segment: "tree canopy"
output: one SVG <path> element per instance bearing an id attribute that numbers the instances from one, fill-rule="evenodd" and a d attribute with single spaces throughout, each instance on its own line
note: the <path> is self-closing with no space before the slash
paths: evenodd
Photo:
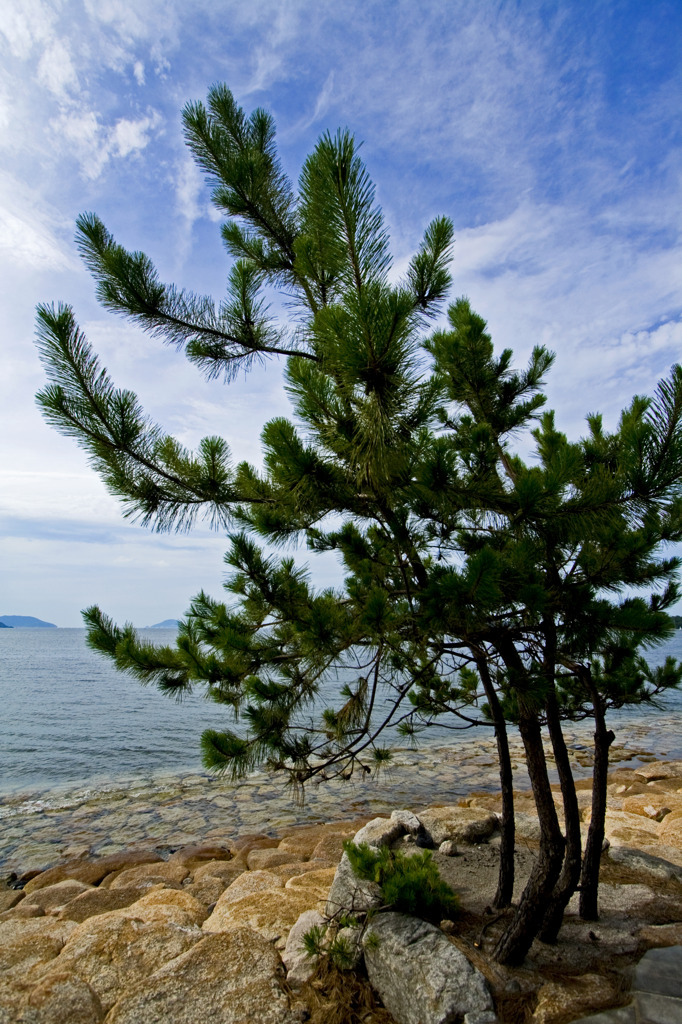
<path id="1" fill-rule="evenodd" d="M 164 284 L 147 255 L 121 247 L 94 213 L 78 218 L 77 243 L 103 305 L 184 352 L 208 378 L 221 376 L 234 388 L 236 372 L 273 357 L 283 360 L 292 416 L 271 419 L 262 430 L 263 465 L 233 464 L 225 439 L 207 436 L 191 453 L 146 416 L 134 393 L 118 389 L 96 357 L 66 304 L 38 308 L 38 344 L 50 383 L 37 396 L 47 421 L 79 443 L 127 515 L 156 530 L 189 529 L 201 515 L 228 534 L 226 601 L 201 593 L 192 600 L 174 646 L 158 648 L 112 622 L 96 605 L 84 612 L 90 645 L 136 676 L 173 695 L 200 684 L 242 722 L 240 729 L 205 732 L 202 745 L 205 766 L 236 778 L 258 767 L 285 774 L 298 790 L 311 778 L 346 778 L 384 765 L 390 759 L 389 735 L 414 738 L 432 722 L 488 721 L 497 735 L 504 806 L 499 906 L 512 903 L 514 827 L 507 722 L 519 726 L 543 834 L 537 865 L 494 955 L 504 962 L 519 962 L 536 933 L 555 939 L 565 906 L 583 874 L 586 916 L 595 911 L 609 744 L 607 710 L 651 699 L 681 679 L 674 661 L 652 671 L 640 653 L 670 635 L 680 562 L 667 546 L 682 539 L 682 369 L 676 365 L 651 397 L 635 396 L 611 432 L 591 413 L 584 436 L 570 442 L 545 406 L 544 386 L 554 355 L 539 345 L 523 370 L 514 368 L 510 349 L 496 354 L 485 322 L 462 297 L 442 311 L 451 285 L 452 223 L 443 216 L 432 221 L 401 279 L 392 273 L 388 236 L 371 181 L 349 131 L 323 135 L 304 164 L 296 188 L 278 160 L 273 119 L 262 109 L 246 115 L 225 86 L 216 86 L 203 103 L 189 103 L 183 114 L 187 143 L 207 176 L 231 264 L 226 297 L 220 302 Z M 595 718 L 595 811 L 583 864 L 574 786 L 560 722 L 581 717 Z M 340 570 L 337 586 L 321 589 L 303 561 L 284 551 L 303 545 L 309 553 L 336 552 Z M 541 733 L 546 725 L 561 781 L 566 835 L 559 829 Z M 268 289 L 287 296 L 291 316 L 286 323 L 268 313 Z M 319 698 L 329 684 L 338 686 L 331 704 Z"/>

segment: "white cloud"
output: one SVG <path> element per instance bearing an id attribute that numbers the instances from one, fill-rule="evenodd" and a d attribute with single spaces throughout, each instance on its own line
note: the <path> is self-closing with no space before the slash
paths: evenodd
<path id="1" fill-rule="evenodd" d="M 62 112 L 52 124 L 53 134 L 57 139 L 66 141 L 71 152 L 79 161 L 82 174 L 91 181 L 97 179 L 110 159 L 127 157 L 144 149 L 148 144 L 152 135 L 162 123 L 162 118 L 158 111 L 151 110 L 144 116 L 137 119 L 120 118 L 113 126 L 102 125 L 95 110 L 81 109 L 76 111 Z"/>
<path id="2" fill-rule="evenodd" d="M 38 79 L 58 99 L 66 99 L 69 93 L 77 91 L 79 84 L 78 78 L 72 62 L 70 52 L 64 39 L 58 38 L 50 42 L 43 52 L 38 65 Z"/>
<path id="3" fill-rule="evenodd" d="M 135 62 L 133 69 L 133 73 L 136 81 L 139 86 L 143 86 L 145 83 L 145 70 L 144 63 L 140 60 Z"/>
<path id="4" fill-rule="evenodd" d="M 62 235 L 65 224 L 55 211 L 48 208 L 40 196 L 10 174 L 0 174 L 0 261 L 6 261 L 14 269 L 22 267 L 34 271 L 74 269 L 76 264 Z"/>

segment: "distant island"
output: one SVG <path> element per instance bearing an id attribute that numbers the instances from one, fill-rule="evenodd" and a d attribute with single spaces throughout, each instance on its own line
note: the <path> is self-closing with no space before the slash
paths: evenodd
<path id="1" fill-rule="evenodd" d="M 0 626 L 4 626 L 12 628 L 58 628 L 55 623 L 48 622 L 32 616 L 4 615 L 0 617 Z"/>
<path id="2" fill-rule="evenodd" d="M 13 628 L 13 627 L 8 625 L 4 622 L 0 620 L 0 628 Z"/>
<path id="3" fill-rule="evenodd" d="M 172 618 L 170 618 L 154 624 L 145 628 L 155 629 L 176 628 L 179 624 L 179 620 Z"/>
<path id="4" fill-rule="evenodd" d="M 671 615 L 670 617 L 675 625 L 676 628 L 682 628 L 682 615 Z"/>

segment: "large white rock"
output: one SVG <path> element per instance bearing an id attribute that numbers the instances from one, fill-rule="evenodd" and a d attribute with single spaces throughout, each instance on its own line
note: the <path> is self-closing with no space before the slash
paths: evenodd
<path id="1" fill-rule="evenodd" d="M 411 835 L 416 836 L 422 829 L 422 824 L 419 818 L 412 812 L 406 809 L 399 809 L 393 811 L 391 815 L 391 820 L 395 821 L 403 825 L 405 831 Z"/>
<path id="2" fill-rule="evenodd" d="M 382 895 L 380 886 L 372 881 L 361 879 L 354 873 L 347 855 L 345 851 L 338 867 L 328 895 L 325 912 L 327 917 L 332 918 L 341 914 L 362 913 L 380 906 L 382 902 Z"/>
<path id="3" fill-rule="evenodd" d="M 417 918 L 395 913 L 377 914 L 368 928 L 364 944 L 365 962 L 370 983 L 398 1024 L 448 1024 L 465 1014 L 493 1009 L 492 999 L 483 975 L 475 969 L 438 928 Z M 376 936 L 368 942 L 367 936 Z"/>
<path id="4" fill-rule="evenodd" d="M 316 958 L 308 956 L 303 944 L 303 936 L 314 927 L 326 928 L 328 924 L 326 918 L 316 910 L 308 910 L 301 914 L 289 933 L 282 958 L 287 971 L 287 981 L 293 987 L 297 987 L 303 984 L 311 977 L 316 967 Z"/>
<path id="5" fill-rule="evenodd" d="M 364 843 L 376 847 L 387 846 L 403 835 L 407 830 L 403 822 L 398 819 L 377 817 L 369 822 L 354 835 L 353 842 L 357 845 Z"/>

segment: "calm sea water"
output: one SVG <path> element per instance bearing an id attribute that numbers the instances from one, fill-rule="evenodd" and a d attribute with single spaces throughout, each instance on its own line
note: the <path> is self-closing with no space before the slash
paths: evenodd
<path id="1" fill-rule="evenodd" d="M 110 663 L 86 648 L 84 629 L 0 629 L 0 794 L 128 779 L 157 772 L 202 773 L 199 742 L 203 729 L 233 727 L 228 710 L 205 700 L 199 690 L 177 703 L 111 667 Z M 665 697 L 665 710 L 622 712 L 620 722 L 637 725 L 640 740 L 671 757 L 682 757 L 682 692 Z M 668 653 L 682 660 L 682 631 L 678 631 L 670 641 L 650 654 L 651 663 L 660 663 Z M 439 744 L 457 742 L 451 730 L 435 728 L 428 731 L 428 743 Z M 172 643 L 174 630 L 142 630 L 141 634 L 157 643 Z M 618 716 L 612 722 L 618 728 Z"/>

